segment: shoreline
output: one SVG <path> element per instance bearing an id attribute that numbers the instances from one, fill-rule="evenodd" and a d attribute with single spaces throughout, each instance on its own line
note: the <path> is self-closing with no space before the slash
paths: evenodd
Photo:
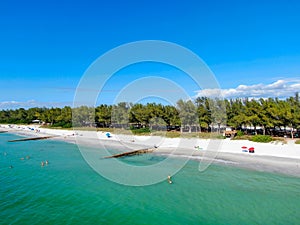
<path id="1" fill-rule="evenodd" d="M 11 125 L 11 128 L 7 125 L 0 125 L 0 131 L 5 131 L 26 137 L 30 136 L 39 137 L 54 135 L 58 136 L 49 140 L 56 140 L 95 148 L 104 147 L 112 149 L 117 149 L 121 152 L 137 150 L 143 148 L 150 148 L 157 147 L 152 154 L 164 156 L 169 156 L 183 158 L 187 158 L 203 162 L 211 162 L 215 164 L 219 164 L 264 172 L 268 172 L 296 177 L 300 177 L 300 145 L 295 144 L 293 140 L 289 140 L 287 144 L 277 143 L 257 143 L 246 140 L 231 140 L 227 139 L 215 141 L 218 142 L 214 145 L 214 140 L 194 138 L 189 139 L 183 138 L 168 138 L 156 136 L 145 136 L 123 135 L 113 134 L 109 139 L 106 135 L 106 132 L 82 131 L 40 128 L 38 125 Z M 255 147 L 255 153 L 242 152 L 242 146 Z M 217 146 L 217 149 L 213 149 L 210 145 Z M 196 149 L 195 146 L 202 146 Z"/>

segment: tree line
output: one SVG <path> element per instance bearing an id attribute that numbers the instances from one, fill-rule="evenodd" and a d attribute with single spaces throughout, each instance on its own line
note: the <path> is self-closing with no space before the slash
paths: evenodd
<path id="1" fill-rule="evenodd" d="M 220 131 L 221 127 L 228 126 L 237 130 L 241 130 L 248 126 L 253 127 L 253 133 L 258 133 L 257 128 L 260 127 L 259 131 L 263 134 L 272 134 L 277 130 L 284 129 L 288 127 L 296 129 L 300 127 L 300 105 L 298 92 L 295 96 L 284 99 L 273 98 L 263 99 L 224 99 L 200 97 L 192 101 L 179 100 L 175 106 L 158 104 L 159 103 L 135 104 L 122 102 L 115 105 L 110 105 L 102 104 L 96 107 L 90 107 L 84 106 L 73 108 L 66 106 L 62 108 L 33 108 L 27 109 L 21 108 L 13 110 L 0 110 L 0 123 L 25 124 L 29 124 L 36 120 L 39 120 L 51 126 L 56 127 L 89 126 L 127 128 L 131 126 L 136 128 L 147 127 L 151 129 L 178 129 L 185 130 L 189 132 L 198 131 L 198 132 L 215 130 Z"/>

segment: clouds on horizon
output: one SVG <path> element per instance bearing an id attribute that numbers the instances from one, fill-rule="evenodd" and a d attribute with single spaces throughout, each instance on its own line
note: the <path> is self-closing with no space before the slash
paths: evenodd
<path id="1" fill-rule="evenodd" d="M 194 98 L 201 97 L 222 97 L 227 99 L 244 98 L 256 98 L 254 99 L 263 98 L 275 98 L 273 97 L 284 98 L 294 96 L 296 92 L 300 92 L 300 79 L 281 79 L 269 84 L 263 84 L 263 83 L 251 85 L 240 85 L 235 88 L 223 89 L 205 89 L 197 91 Z M 17 101 L 4 101 L 0 102 L 0 110 L 11 109 L 25 108 L 26 109 L 36 107 L 48 107 L 46 108 L 55 107 L 73 106 L 73 102 L 42 102 L 34 100 L 23 101 L 25 102 Z"/>
<path id="2" fill-rule="evenodd" d="M 46 108 L 53 107 L 63 107 L 67 105 L 69 106 L 73 103 L 69 102 L 41 102 L 34 100 L 29 100 L 24 102 L 14 101 L 6 101 L 0 102 L 0 110 L 7 109 L 13 109 L 24 108 L 26 109 L 36 107 L 48 107 Z"/>
<path id="3" fill-rule="evenodd" d="M 269 84 L 265 84 L 259 83 L 261 84 L 247 85 L 240 85 L 236 88 L 222 89 L 205 89 L 197 91 L 196 97 L 218 97 L 222 96 L 222 97 L 227 99 L 244 98 L 248 97 L 249 98 L 270 98 L 268 97 L 275 98 L 273 97 L 284 98 L 294 96 L 296 92 L 300 92 L 300 80 L 281 79 Z"/>

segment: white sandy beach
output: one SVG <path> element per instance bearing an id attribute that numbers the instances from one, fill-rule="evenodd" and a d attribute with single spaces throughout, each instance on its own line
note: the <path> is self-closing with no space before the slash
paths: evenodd
<path id="1" fill-rule="evenodd" d="M 61 140 L 76 144 L 76 143 L 93 147 L 105 147 L 118 149 L 121 152 L 129 151 L 144 148 L 152 148 L 156 146 L 154 153 L 156 154 L 169 155 L 181 157 L 188 157 L 197 160 L 212 160 L 216 163 L 222 163 L 229 164 L 240 167 L 254 169 L 262 171 L 275 172 L 296 176 L 300 176 L 300 145 L 295 144 L 293 140 L 288 140 L 286 145 L 280 142 L 272 143 L 257 143 L 246 140 L 233 140 L 227 139 L 214 141 L 207 139 L 166 138 L 157 136 L 145 136 L 123 135 L 113 134 L 109 139 L 106 135 L 106 132 L 80 131 L 41 128 L 37 125 L 32 125 L 28 126 L 22 125 L 0 125 L 0 131 L 6 131 L 23 136 L 48 136 L 55 135 L 54 140 Z M 242 147 L 255 147 L 255 153 L 244 152 Z"/>

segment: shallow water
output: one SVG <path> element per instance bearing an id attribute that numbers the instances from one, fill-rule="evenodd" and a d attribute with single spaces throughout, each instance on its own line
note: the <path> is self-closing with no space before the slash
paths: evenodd
<path id="1" fill-rule="evenodd" d="M 151 186 L 135 187 L 120 185 L 107 180 L 93 171 L 83 159 L 76 145 L 48 140 L 8 143 L 7 140 L 18 138 L 10 133 L 0 134 L 0 224 L 298 224 L 300 220 L 300 179 L 274 174 L 244 170 L 228 166 L 214 165 L 201 174 L 198 170 L 198 161 L 191 161 L 178 173 L 173 178 L 173 184 L 169 185 L 166 181 Z M 148 156 L 136 156 L 126 159 L 128 163 L 141 166 L 151 164 L 163 158 L 149 154 Z M 42 167 L 39 162 L 49 160 L 49 165 Z M 28 154 L 31 159 L 25 159 Z M 14 168 L 9 168 L 11 164 Z"/>

